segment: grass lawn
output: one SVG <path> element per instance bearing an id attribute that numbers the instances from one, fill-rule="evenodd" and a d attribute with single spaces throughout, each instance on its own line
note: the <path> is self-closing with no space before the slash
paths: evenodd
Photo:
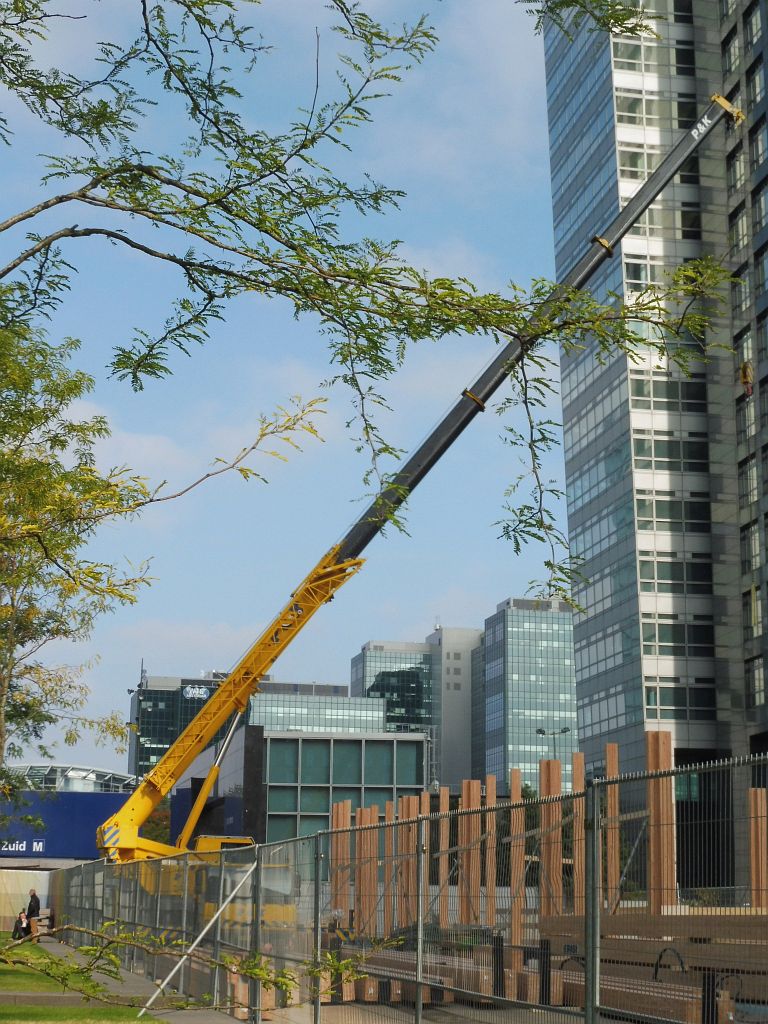
<path id="1" fill-rule="evenodd" d="M 106 1024 L 114 1022 L 136 1021 L 138 1008 L 114 1007 L 90 1004 L 79 1007 L 71 1007 L 53 1008 L 33 1006 L 12 1006 L 0 1004 L 0 1024 L 54 1024 Z M 156 1018 L 146 1017 L 147 1021 L 157 1024 L 168 1024 L 168 1021 L 160 1021 Z"/>
<path id="2" fill-rule="evenodd" d="M 60 992 L 64 990 L 55 980 L 26 967 L 0 964 L 0 992 Z M 44 946 L 33 944 L 27 944 L 19 948 L 31 959 L 47 959 L 54 957 Z"/>

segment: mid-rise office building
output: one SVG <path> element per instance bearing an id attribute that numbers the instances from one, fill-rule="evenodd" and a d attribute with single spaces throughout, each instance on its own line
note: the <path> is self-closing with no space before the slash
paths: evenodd
<path id="1" fill-rule="evenodd" d="M 574 594 L 585 612 L 575 616 L 574 635 L 580 740 L 590 768 L 599 769 L 605 741 L 620 742 L 623 769 L 642 766 L 645 729 L 671 729 L 677 763 L 767 749 L 768 725 L 763 668 L 764 649 L 763 606 L 768 500 L 768 141 L 764 79 L 765 5 L 724 0 L 662 0 L 654 5 L 656 37 L 631 38 L 577 29 L 572 41 L 548 24 L 545 42 L 557 276 L 562 276 L 708 103 L 711 93 L 723 93 L 747 114 L 744 124 L 719 126 L 593 278 L 589 288 L 602 300 L 614 293 L 628 298 L 691 257 L 728 254 L 735 276 L 727 309 L 709 325 L 707 360 L 694 359 L 686 376 L 669 357 L 651 347 L 634 359 L 620 352 L 599 361 L 596 341 L 561 358 L 569 537 L 585 581 Z M 669 339 L 699 356 L 696 338 Z"/>
<path id="2" fill-rule="evenodd" d="M 359 729 L 360 720 L 352 713 L 347 722 L 338 720 L 334 731 L 303 733 L 270 731 L 259 725 L 244 724 L 236 732 L 222 762 L 219 775 L 195 833 L 251 836 L 258 842 L 274 842 L 329 829 L 331 804 L 349 800 L 353 808 L 377 806 L 383 815 L 386 802 L 421 793 L 426 775 L 426 736 L 416 733 L 397 733 Z M 171 832 L 175 835 L 181 830 L 216 753 L 214 745 L 199 755 L 173 790 L 171 805 Z M 340 706 L 359 702 L 339 701 Z"/>
<path id="3" fill-rule="evenodd" d="M 129 773 L 141 776 L 151 769 L 214 693 L 227 673 L 211 671 L 198 678 L 151 676 L 142 670 L 140 681 L 136 690 L 128 690 L 131 695 L 130 719 L 132 727 L 129 743 Z M 333 714 L 334 701 L 344 700 L 348 692 L 347 685 L 281 682 L 268 675 L 260 682 L 258 698 L 264 696 L 264 708 L 254 719 L 254 723 L 262 718 L 268 727 L 276 727 L 279 718 L 287 728 L 292 728 L 300 721 L 306 723 L 309 729 L 319 716 Z M 378 720 L 383 711 L 383 705 L 379 714 L 371 707 L 358 709 L 358 715 Z M 320 710 L 329 699 L 332 703 L 326 712 Z M 307 710 L 311 706 L 318 709 L 316 715 Z M 215 736 L 218 741 L 225 727 Z"/>
<path id="4" fill-rule="evenodd" d="M 471 658 L 473 649 L 478 643 L 482 631 L 470 628 L 437 626 L 423 643 L 368 641 L 351 661 L 351 694 L 383 697 L 387 703 L 387 728 L 393 731 L 424 731 L 429 737 L 429 782 L 457 788 L 463 779 L 471 777 L 471 741 L 467 726 L 471 717 Z"/>
<path id="5" fill-rule="evenodd" d="M 496 774 L 498 792 L 507 793 L 510 768 L 520 768 L 524 783 L 538 790 L 539 760 L 558 757 L 562 763 L 564 788 L 570 788 L 572 753 L 578 748 L 571 607 L 563 601 L 510 598 L 498 605 L 495 613 L 486 619 L 482 642 L 472 654 L 472 764 L 474 777 L 483 779 L 486 774 Z"/>

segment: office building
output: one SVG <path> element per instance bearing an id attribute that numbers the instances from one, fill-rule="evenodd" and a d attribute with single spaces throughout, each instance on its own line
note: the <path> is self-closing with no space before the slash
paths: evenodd
<path id="1" fill-rule="evenodd" d="M 457 789 L 463 779 L 471 778 L 471 740 L 467 726 L 471 717 L 471 656 L 482 634 L 479 629 L 437 626 L 423 643 L 368 641 L 352 659 L 350 692 L 355 696 L 383 697 L 387 704 L 387 728 L 393 731 L 424 731 L 429 737 L 429 781 Z"/>
<path id="2" fill-rule="evenodd" d="M 131 695 L 130 719 L 133 729 L 129 741 L 129 772 L 140 777 L 154 766 L 216 690 L 226 673 L 210 671 L 198 678 L 150 676 L 143 669 L 137 690 L 128 690 Z M 323 700 L 345 698 L 348 691 L 346 685 L 282 682 L 267 675 L 259 684 L 260 695 L 265 695 L 265 715 L 271 715 L 270 723 L 275 720 L 282 698 L 286 700 L 286 723 L 301 714 L 302 699 L 316 700 L 321 707 Z M 216 736 L 217 741 L 223 735 L 223 728 Z M 369 708 L 364 711 L 370 716 L 374 712 Z"/>
<path id="3" fill-rule="evenodd" d="M 624 770 L 642 766 L 645 729 L 671 729 L 677 764 L 766 749 L 768 726 L 763 669 L 763 620 L 768 482 L 768 390 L 765 311 L 768 307 L 768 170 L 764 76 L 765 10 L 759 3 L 665 0 L 654 6 L 657 36 L 634 39 L 577 29 L 572 42 L 548 24 L 545 43 L 557 277 L 561 277 L 709 101 L 711 93 L 723 93 L 748 115 L 743 126 L 720 125 L 592 279 L 589 289 L 601 300 L 613 292 L 628 298 L 671 268 L 699 255 L 728 253 L 735 276 L 728 307 L 709 325 L 707 361 L 693 360 L 688 377 L 669 358 L 649 349 L 633 360 L 620 353 L 598 362 L 595 341 L 561 359 L 568 526 L 573 554 L 582 558 L 583 583 L 574 594 L 585 610 L 574 619 L 579 734 L 589 769 L 600 770 L 605 741 L 619 741 Z M 696 339 L 680 341 L 696 356 Z"/>
<path id="4" fill-rule="evenodd" d="M 383 815 L 386 802 L 422 792 L 426 773 L 426 738 L 424 734 L 358 730 L 359 720 L 353 713 L 347 722 L 337 721 L 336 730 L 306 735 L 294 732 L 271 732 L 259 725 L 245 725 L 237 730 L 222 763 L 219 776 L 195 834 L 247 835 L 259 842 L 272 842 L 329 829 L 331 804 L 349 799 L 354 809 L 376 805 Z M 171 804 L 171 830 L 174 835 L 180 832 L 216 752 L 211 746 L 197 758 L 173 790 Z"/>
<path id="5" fill-rule="evenodd" d="M 539 760 L 558 757 L 563 763 L 563 788 L 570 788 L 572 752 L 578 748 L 571 607 L 563 601 L 510 598 L 498 605 L 495 613 L 486 619 L 482 640 L 472 653 L 472 709 L 471 720 L 473 777 L 482 779 L 487 774 L 496 774 L 498 792 L 507 794 L 510 768 L 520 768 L 523 781 L 538 791 Z"/>

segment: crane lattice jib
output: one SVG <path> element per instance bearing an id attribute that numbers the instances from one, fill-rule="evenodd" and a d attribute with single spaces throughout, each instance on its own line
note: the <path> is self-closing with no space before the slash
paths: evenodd
<path id="1" fill-rule="evenodd" d="M 217 731 L 234 712 L 246 710 L 249 697 L 258 690 L 258 681 L 316 611 L 361 567 L 360 554 L 396 513 L 408 496 L 479 412 L 536 341 L 554 306 L 569 290 L 583 287 L 602 263 L 611 256 L 621 240 L 726 113 L 737 122 L 744 116 L 722 97 L 715 95 L 706 111 L 681 139 L 605 230 L 593 239 L 589 249 L 557 286 L 520 334 L 503 347 L 473 384 L 465 388 L 455 405 L 388 483 L 341 540 L 323 558 L 292 595 L 291 599 L 131 796 L 124 806 L 97 831 L 97 846 L 113 859 L 126 860 L 162 854 L 159 846 L 148 842 L 139 849 L 138 831 L 156 805 L 178 781 L 197 755 L 210 744 Z"/>

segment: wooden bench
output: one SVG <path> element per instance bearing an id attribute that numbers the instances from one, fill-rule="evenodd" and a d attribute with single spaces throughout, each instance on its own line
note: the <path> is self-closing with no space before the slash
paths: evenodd
<path id="1" fill-rule="evenodd" d="M 629 986 L 643 982 L 672 984 L 681 989 L 690 989 L 700 997 L 708 976 L 716 976 L 719 987 L 742 1001 L 768 1002 L 768 915 L 748 908 L 734 912 L 712 908 L 697 909 L 682 907 L 676 912 L 653 916 L 644 911 L 626 910 L 602 915 L 600 949 L 601 977 L 612 984 Z M 540 936 L 549 942 L 553 963 L 567 967 L 569 957 L 583 958 L 585 951 L 583 918 L 563 915 L 540 920 Z"/>
<path id="2" fill-rule="evenodd" d="M 700 1024 L 702 1017 L 702 993 L 693 988 L 670 983 L 600 976 L 600 1008 L 622 1010 L 652 1016 L 663 1016 L 665 1020 L 677 1021 L 681 1024 Z M 563 972 L 563 1005 L 583 1008 L 585 1000 L 585 984 L 583 975 L 576 972 Z M 730 1024 L 734 1020 L 735 1004 L 729 992 L 723 991 L 716 996 L 717 1024 Z"/>

